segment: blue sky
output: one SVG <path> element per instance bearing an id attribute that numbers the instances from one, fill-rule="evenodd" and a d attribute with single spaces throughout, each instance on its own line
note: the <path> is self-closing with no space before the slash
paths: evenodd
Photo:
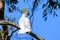
<path id="1" fill-rule="evenodd" d="M 59 13 L 60 15 L 60 11 L 59 8 L 56 12 L 58 15 L 58 17 L 54 17 L 53 15 L 49 15 L 48 13 L 48 17 L 47 21 L 44 21 L 43 17 L 42 19 L 43 13 L 42 15 L 43 12 L 42 5 L 45 1 L 46 3 L 46 0 L 44 1 L 45 0 L 41 0 L 41 2 L 40 2 L 38 7 L 36 11 L 35 9 L 34 15 L 34 19 L 32 27 L 32 32 L 33 32 L 38 35 L 44 38 L 46 39 L 44 40 L 60 40 L 59 36 L 60 38 L 60 17 Z M 6 16 L 10 16 L 11 14 L 11 18 L 16 18 L 17 23 L 20 17 L 21 17 L 21 13 L 17 11 L 12 12 L 14 13 L 9 13 L 7 9 L 7 6 L 5 4 L 5 9 L 6 7 L 5 12 L 5 19 L 6 17 Z M 33 0 L 29 1 L 29 6 L 27 3 L 23 3 L 23 0 L 21 1 L 22 0 L 17 0 L 20 2 L 16 5 L 18 6 L 20 10 L 25 6 L 28 7 L 30 13 L 31 13 L 32 3 L 34 1 L 31 1 Z M 18 33 L 17 31 L 16 33 L 15 32 L 12 38 L 11 39 L 12 40 L 13 37 L 14 40 L 17 40 L 18 38 L 15 38 L 15 37 L 17 33 L 19 38 L 21 36 L 23 35 L 21 35 L 19 34 Z M 27 35 L 26 33 L 25 35 L 22 36 L 24 36 Z M 27 4 L 27 5 L 26 6 L 26 4 Z"/>

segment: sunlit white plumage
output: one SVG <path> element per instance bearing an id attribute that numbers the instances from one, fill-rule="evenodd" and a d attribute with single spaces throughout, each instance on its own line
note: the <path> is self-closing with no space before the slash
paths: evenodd
<path id="1" fill-rule="evenodd" d="M 27 16 L 27 13 L 23 13 L 21 18 L 19 20 L 19 25 L 21 29 L 20 29 L 18 33 L 20 34 L 28 32 L 31 32 L 31 27 L 29 18 L 25 17 Z"/>

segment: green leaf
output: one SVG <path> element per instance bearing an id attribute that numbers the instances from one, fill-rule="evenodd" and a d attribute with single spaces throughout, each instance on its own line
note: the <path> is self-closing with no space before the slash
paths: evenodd
<path id="1" fill-rule="evenodd" d="M 2 32 L 0 29 L 0 34 L 1 36 Z"/>

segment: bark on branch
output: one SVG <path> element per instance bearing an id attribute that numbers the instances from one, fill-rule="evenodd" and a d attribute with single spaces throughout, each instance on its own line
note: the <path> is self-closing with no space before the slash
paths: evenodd
<path id="1" fill-rule="evenodd" d="M 12 22 L 8 21 L 0 21 L 0 25 L 9 25 L 18 29 L 20 29 L 20 27 L 16 24 Z M 26 33 L 33 37 L 37 39 L 38 40 L 45 40 L 43 38 L 39 37 L 39 36 L 32 32 L 30 32 Z M 11 34 L 12 37 L 13 34 L 16 30 Z"/>
<path id="2" fill-rule="evenodd" d="M 21 28 L 16 24 L 12 22 L 8 21 L 3 21 L 5 20 L 1 21 L 0 20 L 0 25 L 10 25 L 15 27 L 19 29 Z"/>
<path id="3" fill-rule="evenodd" d="M 14 35 L 12 34 L 18 30 L 17 28 L 16 30 L 15 30 L 11 33 L 10 38 Z"/>

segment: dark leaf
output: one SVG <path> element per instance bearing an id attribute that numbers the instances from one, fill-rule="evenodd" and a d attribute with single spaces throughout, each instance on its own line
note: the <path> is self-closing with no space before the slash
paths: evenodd
<path id="1" fill-rule="evenodd" d="M 42 8 L 46 7 L 45 6 L 45 4 L 43 4 Z"/>
<path id="2" fill-rule="evenodd" d="M 43 18 L 47 16 L 47 13 L 46 8 L 43 12 Z"/>
<path id="3" fill-rule="evenodd" d="M 50 4 L 48 6 L 50 9 Z"/>
<path id="4" fill-rule="evenodd" d="M 44 3 L 42 7 L 42 8 L 47 7 L 47 3 Z"/>
<path id="5" fill-rule="evenodd" d="M 58 16 L 58 14 L 55 15 Z"/>
<path id="6" fill-rule="evenodd" d="M 52 14 L 52 9 L 50 9 L 50 14 Z"/>
<path id="7" fill-rule="evenodd" d="M 55 3 L 54 5 L 54 9 L 56 9 L 57 5 Z"/>
<path id="8" fill-rule="evenodd" d="M 47 13 L 44 13 L 43 16 L 43 18 L 47 16 Z"/>
<path id="9" fill-rule="evenodd" d="M 59 10 L 60 8 L 60 4 L 58 4 Z"/>
<path id="10" fill-rule="evenodd" d="M 8 8 L 9 12 L 12 12 L 11 8 Z"/>
<path id="11" fill-rule="evenodd" d="M 46 22 L 47 18 L 46 16 L 44 20 L 45 20 Z"/>
<path id="12" fill-rule="evenodd" d="M 10 0 L 10 4 L 17 4 L 19 2 L 16 0 Z"/>
<path id="13" fill-rule="evenodd" d="M 40 0 L 37 1 L 40 2 Z"/>

